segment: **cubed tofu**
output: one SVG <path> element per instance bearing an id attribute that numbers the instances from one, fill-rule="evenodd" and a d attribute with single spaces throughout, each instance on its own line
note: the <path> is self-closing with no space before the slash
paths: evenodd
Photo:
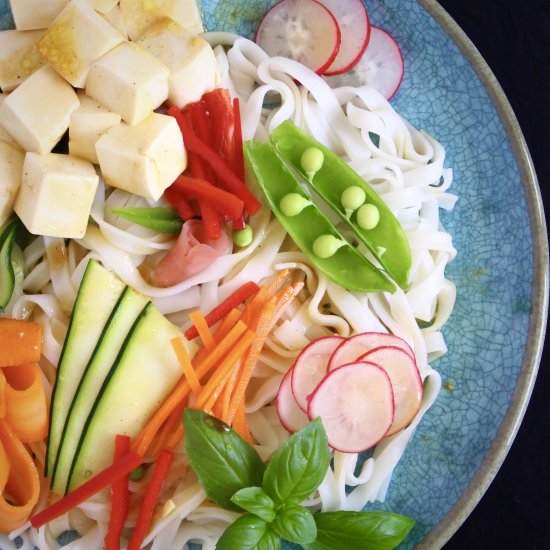
<path id="1" fill-rule="evenodd" d="M 202 21 L 196 0 L 120 0 L 120 6 L 122 14 L 129 37 L 136 42 L 151 26 L 161 19 L 165 17 L 172 19 L 191 32 L 197 34 L 204 32 Z"/>
<path id="2" fill-rule="evenodd" d="M 117 3 L 113 9 L 108 12 L 104 14 L 105 19 L 120 33 L 124 40 L 128 40 L 128 34 L 124 23 L 119 5 Z"/>
<path id="3" fill-rule="evenodd" d="M 187 157 L 180 130 L 174 118 L 153 112 L 137 126 L 132 126 L 122 123 L 109 129 L 96 143 L 96 149 L 102 174 L 107 184 L 157 201 L 166 189 L 187 167 Z"/>
<path id="4" fill-rule="evenodd" d="M 14 209 L 30 233 L 63 238 L 80 238 L 84 236 L 98 184 L 99 178 L 92 164 L 84 160 L 70 155 L 49 153 L 45 155 L 27 152 L 23 165 L 21 184 L 15 203 Z"/>
<path id="5" fill-rule="evenodd" d="M 204 93 L 215 88 L 219 82 L 219 72 L 215 55 L 210 45 L 201 37 L 191 32 L 172 20 L 166 18 L 159 21 L 143 35 L 139 41 L 140 45 L 156 57 L 170 69 L 169 85 L 169 101 L 181 107 L 190 102 L 198 101 Z"/>
<path id="6" fill-rule="evenodd" d="M 123 42 L 100 59 L 91 66 L 86 85 L 86 94 L 113 111 L 119 113 L 124 121 L 131 125 L 135 125 L 139 123 L 168 98 L 168 87 L 169 69 L 148 52 L 138 45 L 131 42 Z"/>
<path id="7" fill-rule="evenodd" d="M 0 123 L 4 128 L 20 145 L 24 150 L 44 154 L 50 152 L 61 138 L 68 128 L 71 113 L 80 106 L 77 95 L 71 86 L 50 66 L 46 65 L 34 73 L 14 91 L 6 97 L 0 106 Z"/>
<path id="8" fill-rule="evenodd" d="M 99 138 L 110 128 L 121 122 L 121 116 L 117 113 L 115 113 L 102 106 L 92 99 L 86 96 L 83 91 L 79 91 L 78 96 L 80 101 L 80 105 L 71 115 L 69 127 L 69 154 L 85 159 L 94 164 L 98 164 L 98 160 L 95 148 L 95 145 Z"/>
<path id="9" fill-rule="evenodd" d="M 73 87 L 84 88 L 86 79 L 91 64 L 124 40 L 120 33 L 84 0 L 72 0 L 51 24 L 38 43 L 38 49 L 51 66 L 61 74 Z"/>
<path id="10" fill-rule="evenodd" d="M 22 151 L 23 150 L 19 144 L 15 140 L 4 128 L 0 121 L 0 143 L 5 143 L 9 145 L 14 148 Z M 1 93 L 0 92 L 0 108 L 7 94 Z"/>
<path id="11" fill-rule="evenodd" d="M 13 206 L 21 181 L 22 168 L 25 154 L 17 150 L 5 143 L 0 142 L 0 227 L 3 225 L 13 211 Z"/>
<path id="12" fill-rule="evenodd" d="M 86 0 L 95 10 L 103 14 L 107 14 L 109 12 L 118 4 L 118 0 Z"/>
<path id="13" fill-rule="evenodd" d="M 10 30 L 0 31 L 0 88 L 5 92 L 9 92 L 13 90 L 35 71 L 46 63 L 45 59 L 41 55 L 38 50 L 37 44 L 44 32 L 43 30 L 24 31 Z"/>
<path id="14" fill-rule="evenodd" d="M 10 0 L 11 9 L 17 30 L 27 30 L 46 29 L 49 25 L 68 3 L 70 0 Z"/>

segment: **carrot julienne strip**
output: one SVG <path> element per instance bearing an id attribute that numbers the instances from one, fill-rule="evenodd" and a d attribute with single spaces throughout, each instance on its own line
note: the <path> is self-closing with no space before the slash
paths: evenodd
<path id="1" fill-rule="evenodd" d="M 175 352 L 184 374 L 185 378 L 190 386 L 193 394 L 198 395 L 201 390 L 201 386 L 186 349 L 181 339 L 179 338 L 175 338 L 171 340 L 171 344 Z"/>
<path id="2" fill-rule="evenodd" d="M 200 338 L 202 342 L 205 347 L 209 351 L 215 347 L 215 343 L 214 338 L 211 332 L 207 322 L 205 318 L 200 310 L 195 310 L 189 314 L 189 317 L 193 323 L 197 330 Z"/>

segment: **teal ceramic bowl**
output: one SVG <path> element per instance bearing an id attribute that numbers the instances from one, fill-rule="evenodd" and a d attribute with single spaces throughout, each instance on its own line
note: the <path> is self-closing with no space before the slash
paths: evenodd
<path id="1" fill-rule="evenodd" d="M 405 61 L 404 81 L 391 103 L 413 124 L 433 134 L 447 148 L 447 165 L 455 169 L 452 191 L 460 197 L 456 208 L 442 220 L 452 234 L 459 256 L 449 265 L 448 274 L 459 290 L 455 310 L 444 331 L 450 353 L 432 365 L 441 372 L 445 388 L 418 428 L 395 473 L 385 502 L 374 507 L 413 516 L 418 523 L 402 547 L 440 548 L 467 517 L 495 475 L 512 442 L 529 400 L 541 354 L 548 306 L 548 242 L 538 184 L 523 137 L 513 113 L 494 76 L 469 40 L 434 0 L 383 0 L 366 2 L 372 23 L 389 31 L 401 46 Z M 273 0 L 202 0 L 206 30 L 226 30 L 252 37 L 259 21 Z M 0 0 L 0 27 L 13 27 L 7 0 Z"/>

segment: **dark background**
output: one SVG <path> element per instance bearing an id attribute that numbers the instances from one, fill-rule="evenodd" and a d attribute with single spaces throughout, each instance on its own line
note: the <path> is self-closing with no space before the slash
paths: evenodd
<path id="1" fill-rule="evenodd" d="M 507 96 L 518 119 L 534 162 L 545 206 L 547 220 L 549 220 L 550 188 L 550 0 L 438 0 L 461 27 L 480 52 L 496 76 Z M 545 349 L 534 391 L 523 422 L 511 450 L 498 474 L 483 498 L 464 524 L 446 545 L 445 550 L 469 549 L 540 550 L 550 549 L 550 431 L 550 373 L 548 367 L 550 351 Z"/>

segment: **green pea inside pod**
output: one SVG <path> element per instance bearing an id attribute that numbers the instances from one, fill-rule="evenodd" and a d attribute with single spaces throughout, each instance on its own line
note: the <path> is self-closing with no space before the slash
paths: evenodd
<path id="1" fill-rule="evenodd" d="M 346 216 L 349 218 L 353 212 L 359 209 L 364 203 L 366 199 L 366 194 L 364 190 L 360 187 L 355 185 L 351 185 L 345 189 L 341 196 L 341 203 L 346 213 Z"/>
<path id="2" fill-rule="evenodd" d="M 307 199 L 298 193 L 288 193 L 282 198 L 280 202 L 279 207 L 281 211 L 284 215 L 289 217 L 293 217 L 299 214 L 308 206 L 312 204 L 310 200 Z"/>
<path id="3" fill-rule="evenodd" d="M 303 170 L 306 174 L 309 180 L 312 180 L 316 173 L 322 168 L 324 160 L 324 154 L 319 148 L 315 147 L 310 147 L 304 151 L 301 157 L 301 166 Z"/>
<path id="4" fill-rule="evenodd" d="M 357 211 L 357 223 L 361 228 L 365 230 L 369 230 L 374 229 L 378 225 L 380 218 L 380 213 L 378 208 L 373 204 L 363 204 Z"/>
<path id="5" fill-rule="evenodd" d="M 332 257 L 336 253 L 339 248 L 346 245 L 346 243 L 340 239 L 330 234 L 325 234 L 318 237 L 313 243 L 312 247 L 314 254 L 320 258 L 324 259 Z"/>

